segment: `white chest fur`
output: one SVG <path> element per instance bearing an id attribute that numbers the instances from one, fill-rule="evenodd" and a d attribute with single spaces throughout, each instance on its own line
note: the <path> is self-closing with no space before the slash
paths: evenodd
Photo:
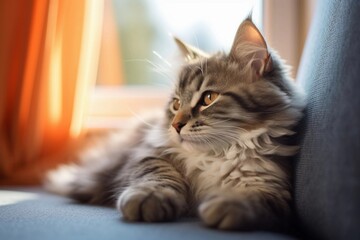
<path id="1" fill-rule="evenodd" d="M 197 196 L 201 197 L 204 194 L 209 191 L 221 188 L 228 188 L 233 185 L 234 181 L 238 181 L 242 177 L 241 168 L 244 164 L 246 158 L 245 151 L 241 150 L 234 146 L 228 152 L 225 156 L 212 156 L 205 154 L 195 154 L 191 156 L 187 156 L 186 160 L 186 172 L 189 177 L 193 177 L 190 181 L 194 190 L 195 190 Z M 196 174 L 192 173 L 196 172 Z"/>
<path id="2" fill-rule="evenodd" d="M 208 193 L 214 191 L 240 191 L 245 188 L 250 187 L 256 187 L 263 186 L 266 181 L 275 176 L 281 178 L 285 178 L 285 173 L 281 170 L 279 166 L 269 159 L 257 153 L 255 149 L 248 148 L 235 144 L 228 149 L 222 156 L 211 156 L 207 154 L 194 154 L 186 156 L 185 160 L 186 162 L 186 173 L 189 178 L 189 181 L 198 199 L 201 198 Z"/>

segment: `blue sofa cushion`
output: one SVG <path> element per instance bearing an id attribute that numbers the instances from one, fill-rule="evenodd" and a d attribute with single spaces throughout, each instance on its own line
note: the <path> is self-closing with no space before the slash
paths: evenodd
<path id="1" fill-rule="evenodd" d="M 296 162 L 295 197 L 295 202 L 300 224 L 310 236 L 322 239 L 360 239 L 360 24 L 360 0 L 319 0 L 315 17 L 306 45 L 299 71 L 298 80 L 303 85 L 308 96 L 308 106 L 304 123 L 300 131 L 304 133 L 301 152 Z"/>
<path id="2" fill-rule="evenodd" d="M 0 190 L 0 239 L 5 240 L 68 240 L 75 239 L 98 240 L 102 239 L 111 240 L 132 240 L 136 239 L 143 240 L 157 240 L 164 239 L 183 240 L 200 239 L 213 240 L 217 239 L 222 240 L 233 240 L 237 239 L 250 240 L 285 240 L 294 239 L 292 237 L 278 233 L 264 232 L 228 232 L 210 229 L 205 227 L 196 219 L 183 219 L 177 222 L 159 223 L 129 223 L 122 221 L 120 213 L 113 208 L 85 205 L 80 204 L 73 202 L 69 199 L 46 193 L 38 189 L 14 189 Z"/>

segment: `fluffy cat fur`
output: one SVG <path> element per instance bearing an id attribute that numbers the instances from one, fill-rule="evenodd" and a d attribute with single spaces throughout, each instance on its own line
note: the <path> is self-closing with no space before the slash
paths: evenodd
<path id="1" fill-rule="evenodd" d="M 46 185 L 48 189 L 86 203 L 115 205 L 125 220 L 154 222 L 174 220 L 178 217 L 197 214 L 207 226 L 222 229 L 250 230 L 279 228 L 285 223 L 290 215 L 291 189 L 290 163 L 289 158 L 297 152 L 298 147 L 285 143 L 283 139 L 294 134 L 292 130 L 301 117 L 304 106 L 303 96 L 290 77 L 287 69 L 275 52 L 268 48 L 264 39 L 249 17 L 240 26 L 229 54 L 220 53 L 209 55 L 177 39 L 176 40 L 187 61 L 180 72 L 176 86 L 163 113 L 151 117 L 119 133 L 115 132 L 88 149 L 80 153 L 78 163 L 64 166 L 48 174 Z"/>

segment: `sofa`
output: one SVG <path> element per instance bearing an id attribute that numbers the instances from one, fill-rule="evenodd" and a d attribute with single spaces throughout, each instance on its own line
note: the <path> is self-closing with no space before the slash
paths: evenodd
<path id="1" fill-rule="evenodd" d="M 261 239 L 360 239 L 360 34 L 360 0 L 319 0 L 315 15 L 302 58 L 297 81 L 303 86 L 308 97 L 308 104 L 304 118 L 299 127 L 301 150 L 294 160 L 294 225 L 292 230 L 285 233 L 261 231 L 247 232 L 229 232 L 207 229 L 198 219 L 182 219 L 176 222 L 164 223 L 128 223 L 123 221 L 115 209 L 97 206 L 81 205 L 69 199 L 47 193 L 39 187 L 32 188 L 22 187 L 0 188 L 0 239 L 6 240 L 19 239 L 53 239 L 148 239 L 242 239 L 246 240 Z"/>

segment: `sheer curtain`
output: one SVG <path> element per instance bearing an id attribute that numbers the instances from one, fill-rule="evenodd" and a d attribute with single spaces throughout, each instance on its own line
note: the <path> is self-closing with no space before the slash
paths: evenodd
<path id="1" fill-rule="evenodd" d="M 26 0 L 28 1 L 16 0 L 12 1 L 0 1 L 0 159 L 0 184 L 31 184 L 39 182 L 42 172 L 57 162 L 46 160 L 59 151 L 63 149 L 70 140 L 77 137 L 81 132 L 84 113 L 90 87 L 95 83 L 99 56 L 104 8 L 104 1 L 92 0 Z"/>

